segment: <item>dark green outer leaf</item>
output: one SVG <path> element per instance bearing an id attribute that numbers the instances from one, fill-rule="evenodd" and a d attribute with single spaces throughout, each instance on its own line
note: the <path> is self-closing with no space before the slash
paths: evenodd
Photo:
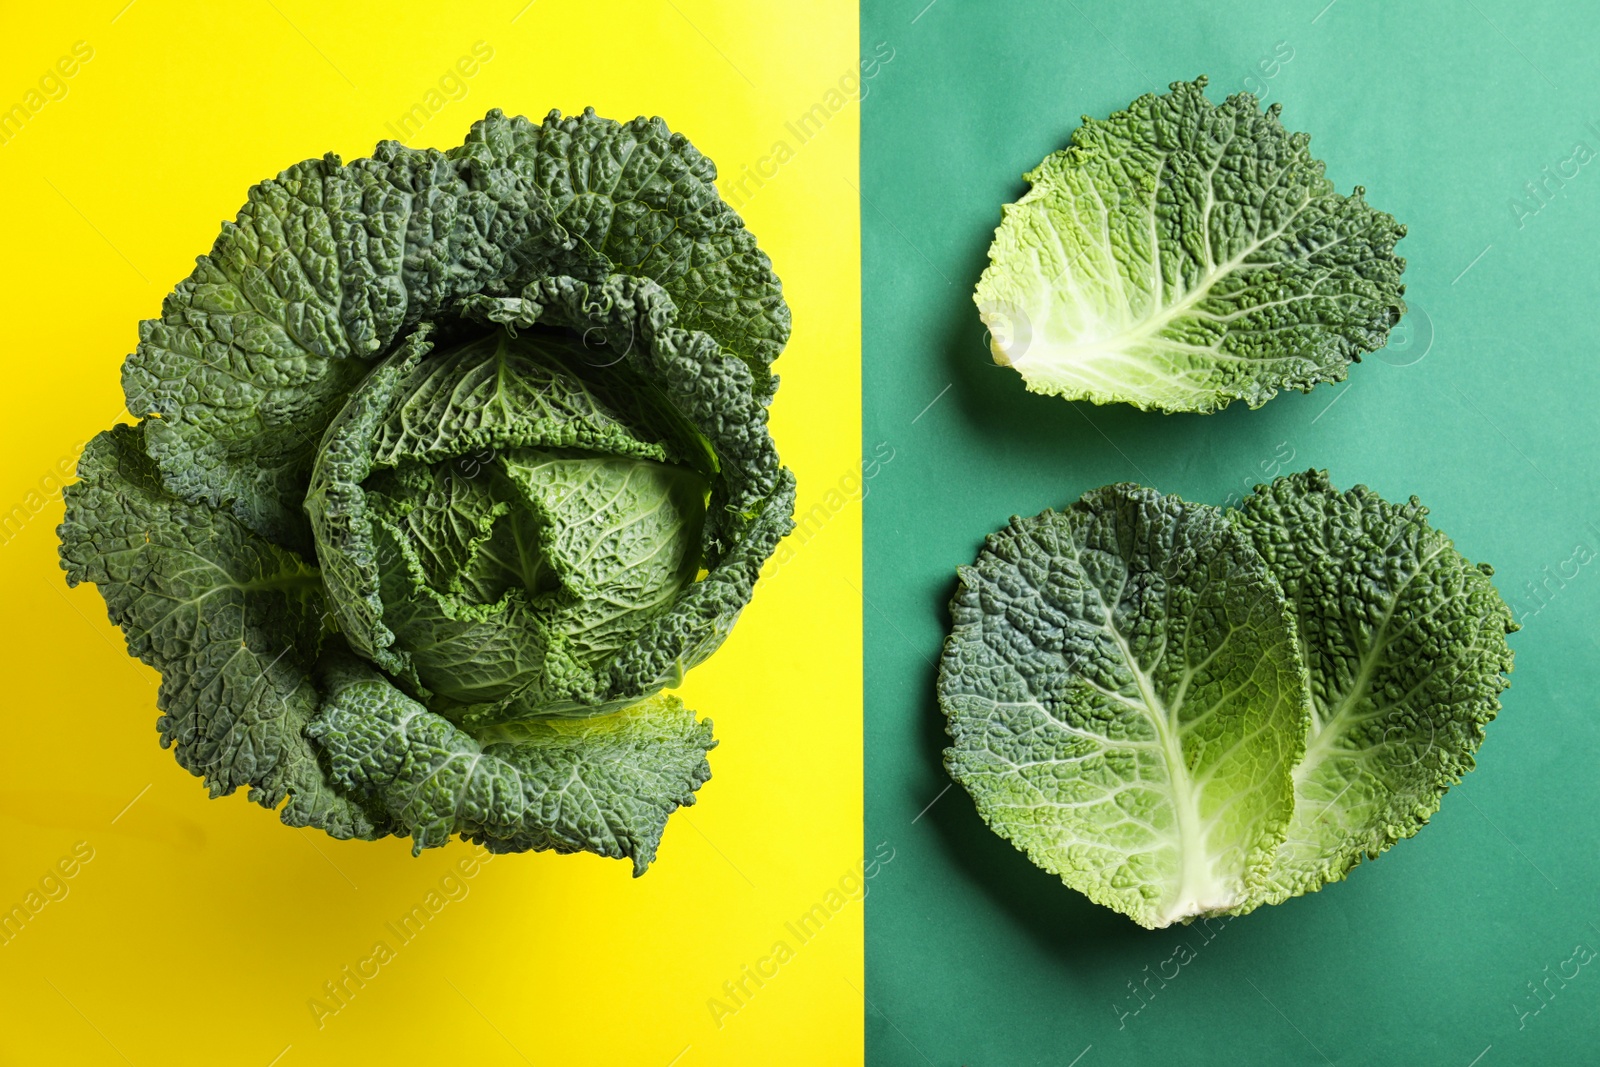
<path id="1" fill-rule="evenodd" d="M 518 188 L 528 188 L 556 222 L 535 245 L 547 258 L 537 263 L 536 275 L 598 278 L 611 272 L 655 280 L 679 306 L 681 328 L 703 332 L 748 364 L 759 394 L 769 397 L 777 386 L 768 369 L 788 341 L 790 320 L 778 280 L 740 218 L 716 193 L 716 166 L 657 117 L 620 124 L 596 117 L 592 110 L 565 119 L 553 110 L 541 126 L 493 111 L 452 155 L 473 161 L 475 186 L 492 185 L 500 171 L 510 171 Z"/>
<path id="2" fill-rule="evenodd" d="M 180 501 L 164 489 L 135 427 L 118 426 L 97 436 L 86 449 L 80 465 L 81 481 L 66 488 L 66 516 L 60 530 L 69 584 L 95 582 L 105 600 L 111 619 L 123 629 L 131 653 L 162 673 L 159 726 L 163 746 L 175 746 L 179 764 L 204 779 L 214 797 L 251 785 L 251 800 L 271 809 L 289 798 L 281 818 L 291 826 L 315 826 L 336 837 L 378 838 L 390 832 L 387 819 L 330 787 L 317 753 L 301 731 L 317 711 L 318 695 L 308 675 L 321 641 L 323 601 L 318 571 L 296 554 L 265 541 L 229 515 Z"/>
<path id="3" fill-rule="evenodd" d="M 633 861 L 635 876 L 642 875 L 654 857 L 667 819 L 676 808 L 694 803 L 694 792 L 711 777 L 706 754 L 713 745 L 710 721 L 699 722 L 675 697 L 661 696 L 613 715 L 520 726 L 517 740 L 482 745 L 447 720 L 411 700 L 370 667 L 353 662 L 333 666 L 324 677 L 330 698 L 307 732 L 330 754 L 333 782 L 352 793 L 372 798 L 413 838 L 415 854 L 461 834 L 499 853 L 533 850 L 584 851 Z"/>

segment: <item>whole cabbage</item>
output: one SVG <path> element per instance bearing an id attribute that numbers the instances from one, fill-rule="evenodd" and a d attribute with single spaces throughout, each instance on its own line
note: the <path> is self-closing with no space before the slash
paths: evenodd
<path id="1" fill-rule="evenodd" d="M 160 738 L 218 796 L 242 787 L 291 826 L 314 826 L 342 839 L 410 835 L 416 852 L 459 834 L 497 851 L 586 850 L 649 865 L 668 816 L 709 778 L 710 726 L 663 692 L 719 646 L 750 597 L 761 566 L 793 524 L 794 483 L 767 433 L 767 409 L 778 383 L 769 368 L 787 341 L 790 317 L 768 259 L 714 189 L 715 166 L 658 118 L 618 124 L 589 112 L 537 125 L 493 111 L 447 153 L 382 142 L 369 160 L 310 159 L 251 189 L 247 204 L 149 322 L 122 372 L 128 408 L 140 421 L 103 432 L 86 448 L 59 533 L 68 583 L 95 582 L 134 654 L 162 672 Z"/>

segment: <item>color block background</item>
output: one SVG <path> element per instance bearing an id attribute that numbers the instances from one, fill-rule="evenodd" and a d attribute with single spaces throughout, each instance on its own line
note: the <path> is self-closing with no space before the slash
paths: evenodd
<path id="1" fill-rule="evenodd" d="M 867 836 L 897 849 L 867 903 L 867 1059 L 875 1065 L 1440 1064 L 1456 1067 L 1595 1062 L 1600 1018 L 1600 850 L 1595 829 L 1600 549 L 1596 248 L 1600 238 L 1600 18 L 1593 8 L 1541 0 L 1186 2 L 865 0 L 861 49 L 896 51 L 863 107 L 865 441 L 894 450 L 867 500 Z M 1498 567 L 1497 584 L 1523 620 L 1514 679 L 1472 774 L 1447 796 L 1429 828 L 1336 886 L 1221 926 L 1148 932 L 1068 890 L 987 829 L 939 767 L 945 739 L 932 688 L 957 564 L 971 562 L 984 534 L 1110 481 L 1133 480 L 1220 505 L 1281 471 L 1327 467 L 1338 485 L 1365 482 L 1393 500 L 1417 493 L 1466 555 Z M 1405 220 L 1409 315 L 1388 346 L 1340 383 L 1211 416 L 1165 416 L 1026 394 L 1015 372 L 992 365 L 970 296 L 1002 205 L 1025 191 L 1019 176 L 1066 142 L 1084 112 L 1103 117 L 1142 93 L 1209 73 L 1213 100 L 1245 88 L 1282 105 L 1288 126 L 1307 131 L 1338 188 L 1365 184 L 1371 202 Z"/>
<path id="2" fill-rule="evenodd" d="M 857 8 L 844 2 L 750 6 L 678 0 L 359 4 L 107 0 L 82 5 L 8 5 L 0 48 L 0 107 L 25 109 L 0 138 L 7 412 L 0 424 L 0 653 L 5 681 L 0 788 L 0 905 L 47 900 L 0 948 L 0 1064 L 548 1063 L 661 1065 L 854 1062 L 860 1058 L 861 923 L 858 423 Z M 239 207 L 249 184 L 326 150 L 359 158 L 383 137 L 448 148 L 491 106 L 535 118 L 591 105 L 612 118 L 659 113 L 722 166 L 722 185 L 776 264 L 795 315 L 772 426 L 810 515 L 728 642 L 682 689 L 684 700 L 717 723 L 714 778 L 669 825 L 658 864 L 636 883 L 623 862 L 546 855 L 497 858 L 468 877 L 455 866 L 474 852 L 460 843 L 413 860 L 405 842 L 345 843 L 287 828 L 240 796 L 215 801 L 155 743 L 155 674 L 128 658 L 92 587 L 67 592 L 54 559 L 60 481 L 84 441 L 122 415 L 117 371 L 136 331 Z M 382 939 L 396 956 L 340 1003 L 325 994 Z M 431 900 L 430 920 L 403 946 L 386 925 Z M 803 944 L 785 926 L 820 905 L 826 918 Z M 750 967 L 770 972 L 735 1001 L 725 989 Z"/>

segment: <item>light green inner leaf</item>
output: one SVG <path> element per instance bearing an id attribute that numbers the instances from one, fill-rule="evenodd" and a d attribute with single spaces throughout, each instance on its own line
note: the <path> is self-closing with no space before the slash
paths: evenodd
<path id="1" fill-rule="evenodd" d="M 1400 278 L 1405 262 L 1392 251 L 1405 228 L 1365 203 L 1359 188 L 1348 198 L 1337 194 L 1310 153 L 1308 135 L 1285 130 L 1275 105 L 1264 112 L 1249 93 L 1212 105 L 1201 81 L 1173 84 L 1168 94 L 1143 96 L 1106 120 L 1086 120 L 1069 147 L 1048 157 L 1026 176 L 1032 187 L 1018 202 L 1006 206 L 974 298 L 991 335 L 995 361 L 1018 370 L 1030 391 L 1166 411 L 1213 411 L 1239 398 L 1255 408 L 1284 388 L 1307 390 L 1319 382 L 1342 380 L 1351 361 L 1381 346 L 1404 310 Z"/>

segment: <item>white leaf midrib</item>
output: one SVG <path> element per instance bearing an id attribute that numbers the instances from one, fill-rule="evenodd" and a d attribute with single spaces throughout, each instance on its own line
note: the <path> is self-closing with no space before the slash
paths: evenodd
<path id="1" fill-rule="evenodd" d="M 1178 873 L 1170 896 L 1157 911 L 1161 926 L 1196 913 L 1203 900 L 1209 906 L 1221 903 L 1215 899 L 1219 888 L 1237 896 L 1236 888 L 1226 886 L 1225 879 L 1215 869 L 1206 843 L 1207 831 L 1199 806 L 1200 787 L 1189 771 L 1184 756 L 1179 718 L 1183 705 L 1183 697 L 1169 704 L 1161 698 L 1152 679 L 1136 659 L 1126 637 L 1115 624 L 1112 605 L 1121 603 L 1129 575 L 1126 568 L 1115 594 L 1108 599 L 1085 572 L 1086 588 L 1092 592 L 1100 606 L 1104 630 L 1117 649 L 1139 693 L 1143 714 L 1158 738 L 1173 804 L 1176 827 L 1175 846 L 1178 853 Z"/>

